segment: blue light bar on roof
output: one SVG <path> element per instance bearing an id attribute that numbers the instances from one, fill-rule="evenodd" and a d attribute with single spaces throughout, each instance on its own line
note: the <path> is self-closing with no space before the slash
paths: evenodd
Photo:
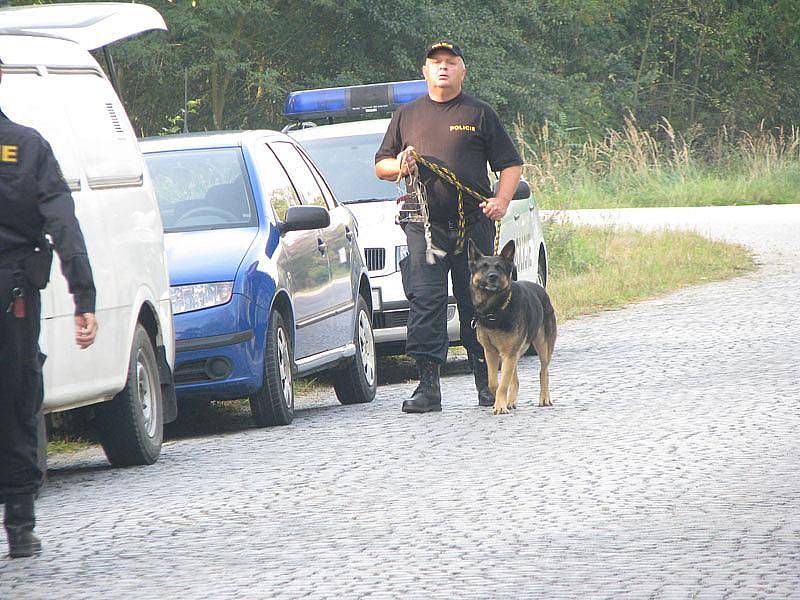
<path id="1" fill-rule="evenodd" d="M 287 97 L 283 115 L 294 121 L 300 121 L 326 117 L 344 117 L 383 112 L 392 112 L 401 105 L 412 101 L 427 93 L 427 83 L 423 80 L 410 81 L 299 91 L 290 93 Z"/>
<path id="2" fill-rule="evenodd" d="M 346 93 L 344 88 L 331 88 L 327 89 L 312 90 L 307 92 L 296 92 L 290 93 L 287 99 L 285 107 L 285 114 L 299 114 L 339 112 L 345 110 L 346 104 Z"/>

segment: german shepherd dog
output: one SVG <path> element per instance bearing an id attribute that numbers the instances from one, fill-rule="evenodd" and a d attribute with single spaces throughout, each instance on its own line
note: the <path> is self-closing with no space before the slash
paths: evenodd
<path id="1" fill-rule="evenodd" d="M 495 395 L 493 414 L 508 413 L 510 408 L 516 408 L 519 383 L 517 367 L 520 357 L 532 346 L 537 352 L 540 362 L 540 406 L 551 406 L 548 369 L 555 343 L 557 331 L 555 313 L 548 295 L 542 286 L 528 281 L 513 281 L 515 244 L 512 239 L 503 248 L 499 256 L 485 256 L 470 239 L 468 249 L 469 268 L 471 273 L 470 290 L 474 308 L 474 319 L 478 339 L 485 351 L 490 389 Z M 498 370 L 500 370 L 500 381 L 498 386 Z"/>

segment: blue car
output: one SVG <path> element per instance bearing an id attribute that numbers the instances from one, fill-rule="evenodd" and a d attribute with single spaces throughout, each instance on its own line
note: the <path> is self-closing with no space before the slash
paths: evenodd
<path id="1" fill-rule="evenodd" d="M 156 192 L 164 224 L 176 340 L 175 382 L 179 402 L 249 398 L 253 418 L 259 426 L 290 424 L 294 415 L 294 379 L 324 370 L 332 370 L 335 392 L 342 405 L 370 402 L 374 397 L 377 383 L 370 283 L 357 243 L 357 225 L 350 211 L 338 203 L 326 182 L 302 148 L 286 135 L 270 131 L 249 131 L 194 134 L 148 138 L 140 142 Z"/>

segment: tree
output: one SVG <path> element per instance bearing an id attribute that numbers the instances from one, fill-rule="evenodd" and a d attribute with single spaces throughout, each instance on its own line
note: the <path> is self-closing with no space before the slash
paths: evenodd
<path id="1" fill-rule="evenodd" d="M 680 130 L 699 123 L 709 130 L 725 125 L 751 129 L 765 119 L 768 124 L 790 124 L 800 122 L 800 4 L 794 0 L 501 0 L 371 0 L 145 0 L 163 14 L 171 30 L 167 33 L 150 33 L 114 47 L 124 99 L 138 131 L 143 135 L 181 128 L 183 119 L 184 73 L 188 74 L 192 129 L 281 127 L 283 100 L 290 90 L 420 78 L 424 47 L 434 39 L 456 39 L 465 51 L 468 69 L 466 90 L 492 103 L 508 124 L 520 115 L 528 122 L 552 121 L 596 133 L 621 126 L 630 112 L 641 126 L 656 125 L 665 116 Z"/>

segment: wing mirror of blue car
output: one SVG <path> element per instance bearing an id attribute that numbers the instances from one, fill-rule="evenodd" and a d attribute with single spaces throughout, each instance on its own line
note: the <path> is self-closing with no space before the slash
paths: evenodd
<path id="1" fill-rule="evenodd" d="M 528 183 L 523 179 L 521 179 L 513 195 L 512 200 L 520 200 L 527 199 L 531 194 L 530 187 Z M 493 194 L 497 194 L 498 182 L 495 182 L 493 189 Z"/>
<path id="2" fill-rule="evenodd" d="M 278 227 L 282 234 L 291 231 L 319 229 L 324 229 L 330 225 L 330 215 L 326 208 L 318 206 L 292 206 L 287 209 L 284 221 L 278 223 Z"/>

